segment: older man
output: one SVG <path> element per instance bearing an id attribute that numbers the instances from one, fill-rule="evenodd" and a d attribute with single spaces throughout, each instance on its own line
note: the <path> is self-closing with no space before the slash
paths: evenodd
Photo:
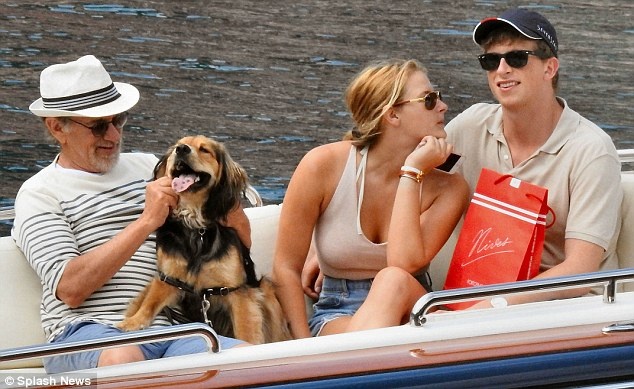
<path id="1" fill-rule="evenodd" d="M 51 164 L 26 181 L 19 190 L 15 204 L 16 214 L 12 235 L 41 279 L 43 287 L 41 314 L 44 331 L 50 342 L 79 341 L 121 333 L 114 325 L 122 320 L 129 301 L 140 292 L 156 273 L 154 232 L 162 223 L 179 200 L 167 176 L 151 182 L 152 172 L 158 159 L 152 154 L 120 153 L 124 126 L 128 116 L 127 111 L 139 101 L 139 91 L 133 86 L 125 83 L 113 82 L 100 61 L 90 54 L 68 63 L 52 65 L 42 71 L 40 81 L 41 97 L 31 104 L 30 109 L 35 115 L 42 117 L 48 132 L 60 146 L 60 152 Z M 53 357 L 45 360 L 45 369 L 51 373 L 206 351 L 206 345 L 199 339 L 189 339 L 131 346 Z M 232 218 L 244 242 L 250 244 L 249 223 L 241 209 Z M 158 315 L 152 326 L 168 326 L 171 322 L 163 315 Z M 231 347 L 239 343 L 235 339 L 221 338 L 222 348 Z"/>

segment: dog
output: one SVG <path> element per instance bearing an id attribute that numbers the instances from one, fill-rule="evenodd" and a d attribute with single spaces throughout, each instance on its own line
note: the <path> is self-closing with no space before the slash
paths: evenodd
<path id="1" fill-rule="evenodd" d="M 179 203 L 156 233 L 158 276 L 131 302 L 124 320 L 116 325 L 127 332 L 148 327 L 159 312 L 168 306 L 167 312 L 178 312 L 169 308 L 179 306 L 186 321 L 208 322 L 221 335 L 237 338 L 252 344 L 258 344 L 291 339 L 286 320 L 275 294 L 273 281 L 266 277 L 257 278 L 248 248 L 241 242 L 236 231 L 223 223 L 230 211 L 239 205 L 248 182 L 246 171 L 234 161 L 220 142 L 199 135 L 180 139 L 159 161 L 154 170 L 154 179 L 167 175 L 172 179 L 172 186 L 179 195 Z"/>

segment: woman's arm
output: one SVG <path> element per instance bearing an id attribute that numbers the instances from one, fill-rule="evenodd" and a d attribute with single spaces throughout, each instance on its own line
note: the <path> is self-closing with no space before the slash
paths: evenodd
<path id="1" fill-rule="evenodd" d="M 282 205 L 273 270 L 273 277 L 276 284 L 276 292 L 281 305 L 290 324 L 292 334 L 295 338 L 310 337 L 310 332 L 308 327 L 305 306 L 304 294 L 301 281 L 301 273 L 309 251 L 314 227 L 322 211 L 326 191 L 329 186 L 329 178 L 332 173 L 330 167 L 332 163 L 329 155 L 329 149 L 323 146 L 309 152 L 300 162 L 291 179 Z"/>
<path id="2" fill-rule="evenodd" d="M 426 142 L 423 146 L 419 146 L 405 161 L 406 165 L 418 167 L 427 172 L 420 183 L 406 177 L 400 178 L 392 213 L 388 238 L 388 265 L 400 267 L 411 273 L 415 273 L 429 264 L 450 236 L 468 204 L 469 198 L 469 188 L 462 176 L 456 174 L 452 175 L 435 171 L 429 166 L 438 166 L 451 151 L 452 147 L 441 140 L 440 143 Z"/>

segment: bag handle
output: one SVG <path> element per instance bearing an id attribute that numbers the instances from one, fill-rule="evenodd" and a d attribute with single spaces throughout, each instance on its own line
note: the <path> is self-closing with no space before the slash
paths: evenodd
<path id="1" fill-rule="evenodd" d="M 514 178 L 514 176 L 510 174 L 505 174 L 503 175 L 502 175 L 497 179 L 494 181 L 494 185 L 498 185 L 501 182 L 508 178 Z"/>
<path id="2" fill-rule="evenodd" d="M 553 226 L 556 220 L 556 216 L 554 211 L 547 203 L 546 206 L 548 210 L 547 214 L 550 213 L 552 214 L 552 222 L 549 224 L 545 226 L 545 228 L 549 228 Z M 526 197 L 531 198 L 531 197 L 539 201 L 540 202 L 542 202 L 542 199 L 535 195 L 531 193 L 527 193 L 526 196 Z"/>
<path id="3" fill-rule="evenodd" d="M 556 220 L 556 216 L 554 211 L 547 203 L 546 206 L 548 210 L 547 214 L 551 213 L 553 217 L 551 223 L 545 226 L 545 228 L 549 228 L 553 226 Z M 494 185 L 497 185 L 503 181 L 508 178 L 514 178 L 514 176 L 510 174 L 504 174 L 494 181 Z M 542 199 L 533 194 L 528 193 L 530 194 L 526 194 L 527 197 L 532 197 L 536 199 L 541 202 L 543 200 Z"/>

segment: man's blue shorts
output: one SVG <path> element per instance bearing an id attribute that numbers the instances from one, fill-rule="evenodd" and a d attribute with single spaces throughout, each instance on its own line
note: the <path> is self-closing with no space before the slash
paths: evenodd
<path id="1" fill-rule="evenodd" d="M 207 352 L 208 347 L 205 341 L 198 337 L 188 337 L 186 338 L 152 343 L 138 344 L 147 360 L 198 353 Z M 83 321 L 67 325 L 62 333 L 55 338 L 52 343 L 79 341 L 102 338 L 123 333 L 123 331 L 115 327 L 90 321 Z M 90 351 L 44 358 L 44 368 L 50 374 L 97 367 L 98 361 L 102 350 Z M 219 336 L 220 345 L 221 349 L 228 349 L 244 342 L 236 339 Z"/>

